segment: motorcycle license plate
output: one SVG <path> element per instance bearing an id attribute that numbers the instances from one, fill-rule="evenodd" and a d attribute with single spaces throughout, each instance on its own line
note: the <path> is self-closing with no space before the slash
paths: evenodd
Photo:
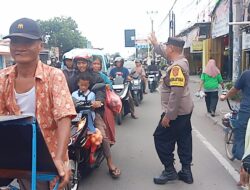
<path id="1" fill-rule="evenodd" d="M 114 85 L 112 86 L 114 90 L 119 89 L 123 89 L 124 88 L 124 84 L 120 84 L 118 85 Z"/>
<path id="2" fill-rule="evenodd" d="M 137 80 L 135 80 L 134 83 L 134 85 L 139 85 L 139 81 Z"/>
<path id="3" fill-rule="evenodd" d="M 151 82 L 153 81 L 153 78 L 151 78 L 147 79 Z"/>

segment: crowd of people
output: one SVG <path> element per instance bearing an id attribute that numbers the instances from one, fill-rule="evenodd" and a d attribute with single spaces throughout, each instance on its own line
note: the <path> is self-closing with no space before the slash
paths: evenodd
<path id="1" fill-rule="evenodd" d="M 90 101 L 93 109 L 91 115 L 94 122 L 94 126 L 100 130 L 103 136 L 102 145 L 109 173 L 114 178 L 118 178 L 121 174 L 121 170 L 114 163 L 112 159 L 111 149 L 111 145 L 115 143 L 115 139 L 109 139 L 106 128 L 111 126 L 104 119 L 106 109 L 104 109 L 106 94 L 106 88 L 112 89 L 112 79 L 115 78 L 117 73 L 120 72 L 125 81 L 130 81 L 131 77 L 127 68 L 123 67 L 124 59 L 118 56 L 114 61 L 115 66 L 110 72 L 109 76 L 102 72 L 102 58 L 86 54 L 82 54 L 74 55 L 68 52 L 63 55 L 63 62 L 65 66 L 62 71 L 59 67 L 55 65 L 48 66 L 40 61 L 39 54 L 43 47 L 40 27 L 34 20 L 26 18 L 22 18 L 15 21 L 10 28 L 9 34 L 3 38 L 10 38 L 10 52 L 16 64 L 1 71 L 0 83 L 2 88 L 0 90 L 0 115 L 30 115 L 36 118 L 61 179 L 59 189 L 61 189 L 69 182 L 70 174 L 69 159 L 67 153 L 67 148 L 70 136 L 71 120 L 76 116 L 75 101 L 84 99 Z M 141 65 L 141 61 L 137 60 L 135 63 L 137 73 L 143 78 L 145 88 L 146 87 L 145 72 Z M 135 109 L 131 93 L 129 96 L 129 104 L 131 116 L 134 120 L 138 118 L 135 113 Z M 47 182 L 39 181 L 37 184 L 37 189 L 50 189 L 54 182 Z M 30 189 L 30 180 L 24 179 L 18 179 L 19 185 L 21 189 Z M 107 87 L 99 89 L 95 91 L 91 91 L 92 87 L 98 83 L 105 83 Z M 13 179 L 0 179 L 0 186 L 7 185 Z M 144 94 L 146 92 L 144 87 Z"/>
<path id="2" fill-rule="evenodd" d="M 102 144 L 109 173 L 113 178 L 118 178 L 121 174 L 121 169 L 112 161 L 111 145 L 115 143 L 114 139 L 110 139 L 106 129 L 114 127 L 109 125 L 104 118 L 105 110 L 106 88 L 112 89 L 112 81 L 119 72 L 125 81 L 132 81 L 131 73 L 138 73 L 143 82 L 143 91 L 146 95 L 146 73 L 142 66 L 142 60 L 135 59 L 135 68 L 130 72 L 123 65 L 125 60 L 118 56 L 114 61 L 115 67 L 111 69 L 109 76 L 102 72 L 102 61 L 100 57 L 87 54 L 72 55 L 69 51 L 63 55 L 63 62 L 65 66 L 63 70 L 43 64 L 39 58 L 39 53 L 42 49 L 41 29 L 33 19 L 23 18 L 14 22 L 10 27 L 9 34 L 3 38 L 10 38 L 10 52 L 16 64 L 0 71 L 0 115 L 14 115 L 27 114 L 36 117 L 45 140 L 61 179 L 59 189 L 63 188 L 69 181 L 70 177 L 69 159 L 67 153 L 67 148 L 70 135 L 71 121 L 76 115 L 74 100 L 91 100 L 93 110 L 91 114 L 96 128 L 101 131 L 103 138 Z M 153 32 L 149 39 L 156 52 L 168 60 L 170 64 L 166 71 L 160 91 L 161 96 L 162 112 L 158 125 L 154 133 L 154 141 L 157 154 L 164 167 L 163 173 L 153 179 L 155 184 L 164 184 L 170 181 L 178 179 L 190 184 L 194 183 L 191 169 L 192 157 L 192 132 L 191 118 L 194 106 L 189 89 L 189 62 L 182 54 L 185 41 L 170 36 L 165 44 L 159 44 Z M 241 160 L 244 153 L 244 142 L 247 124 L 250 114 L 249 98 L 250 94 L 250 71 L 245 71 L 227 95 L 220 97 L 222 101 L 241 90 L 244 94 L 238 116 L 238 125 L 235 131 L 235 155 Z M 202 75 L 199 91 L 204 87 L 207 112 L 214 116 L 218 100 L 218 84 L 224 87 L 221 75 L 214 60 L 210 59 Z M 182 167 L 178 174 L 174 164 L 174 152 L 176 143 L 178 147 L 178 154 Z M 137 119 L 133 98 L 129 92 L 129 106 L 132 119 Z M 30 180 L 24 179 L 18 179 L 21 190 L 30 189 Z M 50 189 L 54 182 L 38 182 L 37 189 Z M 105 83 L 107 87 L 92 91 L 92 87 L 98 83 Z M 0 186 L 6 185 L 13 179 L 0 179 Z M 153 61 L 148 70 L 160 70 Z"/>

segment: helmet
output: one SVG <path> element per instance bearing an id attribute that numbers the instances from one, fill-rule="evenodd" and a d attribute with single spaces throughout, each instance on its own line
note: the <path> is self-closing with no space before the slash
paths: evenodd
<path id="1" fill-rule="evenodd" d="M 88 62 L 86 63 L 91 63 L 92 61 L 92 55 L 85 53 L 86 54 L 81 54 L 77 55 L 73 58 L 73 62 L 76 63 L 78 62 L 76 61 L 83 60 Z"/>
<path id="2" fill-rule="evenodd" d="M 63 55 L 62 60 L 65 64 L 65 61 L 66 59 L 73 60 L 73 56 L 71 52 L 67 52 Z"/>
<path id="3" fill-rule="evenodd" d="M 120 63 L 124 64 L 124 59 L 121 57 L 116 57 L 114 61 L 114 63 L 118 62 L 122 62 Z"/>
<path id="4" fill-rule="evenodd" d="M 137 63 L 141 63 L 142 65 L 142 60 L 140 59 L 135 59 L 135 61 L 133 62 Z"/>

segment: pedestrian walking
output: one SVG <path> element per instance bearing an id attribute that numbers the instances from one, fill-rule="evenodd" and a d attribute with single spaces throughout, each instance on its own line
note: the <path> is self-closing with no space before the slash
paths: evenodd
<path id="1" fill-rule="evenodd" d="M 219 69 L 217 68 L 216 63 L 214 59 L 210 59 L 207 64 L 204 71 L 201 75 L 201 79 L 200 86 L 198 91 L 200 92 L 203 86 L 205 94 L 205 99 L 207 111 L 213 118 L 215 115 L 215 113 L 218 101 L 218 91 L 219 83 L 224 90 L 224 86 L 222 77 Z"/>
<path id="2" fill-rule="evenodd" d="M 163 44 L 158 43 L 154 33 L 152 33 L 149 39 L 153 45 L 156 53 L 162 55 L 172 62 L 171 63 L 167 70 L 166 75 L 163 79 L 163 83 L 160 88 L 162 109 L 161 117 L 158 125 L 154 133 L 155 148 L 160 159 L 165 168 L 161 174 L 154 178 L 154 184 L 164 184 L 169 181 L 179 179 L 189 184 L 193 184 L 193 178 L 191 170 L 192 156 L 192 135 L 191 116 L 193 108 L 193 102 L 188 88 L 189 78 L 189 64 L 186 58 L 182 55 L 184 43 L 184 41 L 177 38 L 169 37 L 167 42 Z M 182 169 L 177 173 L 174 164 L 174 152 L 176 143 L 178 148 L 177 151 L 180 161 L 182 165 Z"/>

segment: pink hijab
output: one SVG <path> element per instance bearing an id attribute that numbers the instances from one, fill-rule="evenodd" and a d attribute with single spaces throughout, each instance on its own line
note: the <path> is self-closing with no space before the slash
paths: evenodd
<path id="1" fill-rule="evenodd" d="M 204 72 L 205 73 L 210 76 L 212 77 L 216 77 L 219 73 L 220 75 L 220 70 L 217 68 L 216 63 L 214 59 L 210 59 L 207 64 L 205 69 Z"/>

